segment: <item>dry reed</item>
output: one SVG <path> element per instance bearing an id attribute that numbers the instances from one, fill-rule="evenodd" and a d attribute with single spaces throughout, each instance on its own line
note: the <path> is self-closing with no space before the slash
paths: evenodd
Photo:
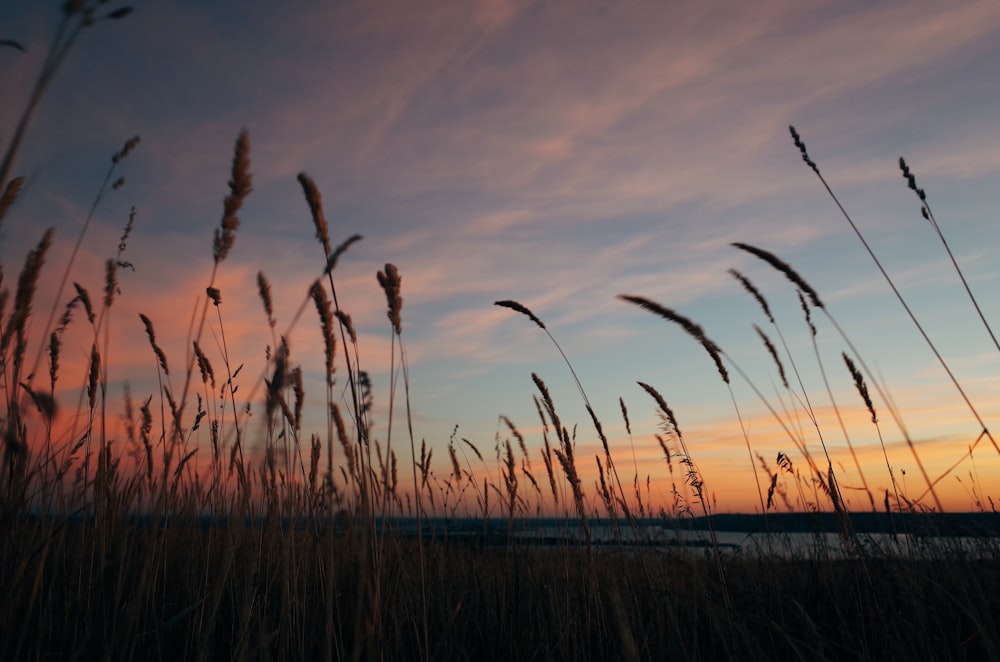
<path id="1" fill-rule="evenodd" d="M 235 242 L 235 234 L 240 225 L 240 221 L 237 214 L 246 198 L 252 190 L 252 176 L 249 171 L 249 137 L 248 133 L 244 128 L 237 137 L 234 153 L 229 184 L 230 192 L 224 200 L 224 207 L 220 227 L 216 229 L 213 244 L 213 258 L 216 265 L 225 259 Z"/>
<path id="2" fill-rule="evenodd" d="M 691 336 L 703 346 L 713 360 L 720 376 L 725 383 L 729 384 L 729 377 L 728 372 L 723 363 L 720 348 L 706 336 L 701 326 L 674 311 L 646 298 L 632 295 L 618 295 L 619 299 L 632 303 L 654 314 L 679 325 Z"/>

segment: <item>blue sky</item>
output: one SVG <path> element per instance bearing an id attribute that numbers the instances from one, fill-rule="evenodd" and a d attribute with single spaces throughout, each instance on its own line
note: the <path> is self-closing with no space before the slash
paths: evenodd
<path id="1" fill-rule="evenodd" d="M 0 250 L 8 276 L 47 224 L 57 229 L 56 256 L 67 254 L 114 151 L 133 133 L 143 142 L 120 168 L 128 183 L 102 203 L 73 278 L 100 290 L 103 260 L 112 252 L 133 204 L 138 218 L 127 252 L 137 271 L 123 277 L 112 379 L 151 384 L 149 353 L 136 312 L 151 316 L 167 353 L 182 356 L 189 314 L 211 271 L 211 236 L 219 220 L 235 135 L 249 129 L 254 185 L 233 250 L 220 273 L 227 339 L 259 371 L 269 334 L 256 294 L 255 273 L 264 270 L 275 288 L 280 329 L 292 316 L 324 262 L 296 176 L 308 171 L 322 192 L 334 244 L 355 233 L 364 235 L 337 266 L 338 294 L 361 332 L 362 361 L 373 374 L 377 402 L 385 405 L 389 330 L 375 272 L 391 261 L 403 274 L 403 320 L 418 438 L 426 438 L 443 462 L 451 430 L 491 449 L 499 415 L 509 415 L 536 449 L 541 442 L 530 374 L 544 377 L 565 420 L 579 423 L 578 442 L 590 457 L 598 445 L 568 372 L 546 337 L 526 319 L 491 302 L 515 298 L 542 318 L 566 350 L 616 447 L 629 457 L 617 398 L 629 404 L 642 475 L 663 472 L 652 402 L 634 382 L 649 382 L 666 396 L 722 509 L 748 510 L 756 501 L 746 449 L 728 392 L 704 352 L 678 329 L 615 298 L 621 292 L 648 297 L 697 321 L 776 403 L 774 370 L 750 324 L 767 322 L 726 270 L 737 267 L 761 288 L 775 309 L 813 400 L 826 401 L 793 290 L 777 272 L 728 245 L 739 240 L 771 250 L 793 265 L 819 292 L 873 369 L 882 375 L 934 475 L 959 458 L 980 430 L 821 185 L 797 154 L 786 128 L 795 123 L 824 174 L 989 422 L 997 420 L 998 356 L 896 166 L 899 155 L 908 158 L 989 320 L 998 320 L 997 217 L 1000 14 L 982 2 L 543 3 L 510 1 L 302 2 L 285 4 L 233 2 L 136 2 L 133 15 L 86 30 L 41 105 L 17 164 L 29 186 L 1 229 Z M 16 39 L 28 50 L 0 49 L 0 88 L 11 101 L 0 105 L 0 146 L 6 146 L 57 22 L 59 4 L 17 0 L 0 5 L 0 37 Z M 821 320 L 819 342 L 838 401 L 851 411 L 872 484 L 887 486 L 881 450 L 840 360 L 841 340 Z M 734 393 L 755 449 L 767 457 L 794 450 L 749 388 L 734 378 Z M 291 336 L 293 359 L 321 367 L 322 344 L 309 316 Z M 891 460 L 907 470 L 911 497 L 922 492 L 902 437 L 884 415 Z M 974 465 L 987 492 L 1000 480 L 1000 458 L 984 443 Z M 836 424 L 824 412 L 822 426 L 848 483 L 857 483 Z M 972 508 L 966 488 L 947 478 L 950 508 Z M 957 471 L 968 486 L 971 461 Z"/>

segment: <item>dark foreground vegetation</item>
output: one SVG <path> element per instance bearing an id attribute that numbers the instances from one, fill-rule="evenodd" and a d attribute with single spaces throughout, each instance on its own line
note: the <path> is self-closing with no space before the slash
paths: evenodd
<path id="1" fill-rule="evenodd" d="M 847 438 L 866 512 L 851 512 L 822 434 L 817 439 L 789 424 L 788 408 L 816 424 L 804 383 L 788 384 L 784 366 L 795 364 L 764 296 L 742 273 L 732 271 L 778 334 L 783 353 L 757 328 L 788 394 L 777 408 L 699 325 L 644 296 L 622 295 L 621 299 L 678 326 L 707 352 L 726 386 L 732 373 L 747 381 L 788 434 L 789 454 L 779 453 L 772 468 L 743 435 L 761 503 L 753 528 L 713 512 L 711 492 L 663 395 L 651 384 L 639 384 L 663 421 L 657 440 L 673 487 L 673 504 L 653 503 L 648 479 L 622 471 L 581 383 L 576 385 L 592 419 L 579 429 L 599 449 L 593 474 L 581 478 L 575 427 L 562 422 L 543 378 L 532 374 L 542 439 L 526 440 L 506 416 L 492 454 L 453 434 L 444 461 L 413 435 L 399 270 L 389 263 L 376 276 L 386 299 L 391 350 L 388 424 L 373 425 L 371 380 L 360 363 L 355 328 L 337 298 L 334 267 L 358 236 L 332 246 L 317 185 L 304 172 L 298 178 L 319 244 L 316 281 L 304 285 L 300 311 L 290 323 L 275 320 L 269 280 L 262 272 L 256 278 L 262 321 L 273 332 L 265 367 L 256 373 L 226 351 L 224 309 L 216 278 L 236 240 L 240 210 L 252 189 L 249 134 L 238 135 L 221 221 L 212 236 L 210 274 L 193 313 L 184 356 L 168 356 L 157 340 L 155 310 L 126 322 L 148 338 L 156 388 L 115 410 L 105 366 L 114 359 L 109 330 L 127 254 L 133 215 L 106 266 L 101 293 L 75 280 L 74 260 L 95 212 L 86 218 L 56 289 L 35 297 L 54 241 L 72 241 L 45 230 L 19 270 L 5 263 L 0 275 L 18 273 L 16 286 L 0 278 L 0 374 L 2 386 L 0 505 L 0 660 L 328 659 L 344 660 L 875 659 L 1000 659 L 1000 544 L 989 486 L 969 486 L 981 513 L 945 519 L 935 486 L 955 468 L 925 467 L 903 425 L 898 426 L 924 482 L 912 495 L 900 488 L 885 445 L 886 476 L 867 479 Z M 15 218 L 24 180 L 13 175 L 31 117 L 73 42 L 100 24 L 126 17 L 129 9 L 83 0 L 65 2 L 55 40 L 0 165 L 0 222 Z M 856 407 L 865 406 L 881 441 L 878 413 L 900 416 L 818 294 L 792 267 L 764 249 L 737 243 L 736 248 L 764 261 L 794 283 L 811 336 L 833 329 L 844 342 L 843 360 L 858 390 Z M 839 553 L 823 545 L 748 553 L 719 542 L 723 529 L 836 532 Z M 307 308 L 316 309 L 325 356 L 320 376 L 298 366 L 287 341 Z M 545 512 L 572 523 L 573 535 L 532 543 L 514 534 Z M 66 397 L 63 346 L 89 346 L 84 383 L 71 385 L 79 397 Z M 325 391 L 325 430 L 308 431 L 302 409 L 307 386 Z M 92 208 L 122 185 L 118 171 L 140 142 L 133 137 L 117 152 Z M 707 529 L 697 544 L 647 544 L 650 524 L 677 533 Z M 980 445 L 1000 449 L 957 380 L 952 381 L 983 432 L 958 462 Z M 923 217 L 940 233 L 924 194 L 901 159 L 903 178 L 918 196 Z M 496 301 L 551 334 L 541 319 L 517 301 Z M 827 185 L 794 128 L 792 138 L 807 166 Z M 874 529 L 904 541 L 891 550 L 870 541 Z M 36 232 L 35 219 L 18 219 L 22 232 Z M 222 349 L 205 353 L 211 333 Z M 618 401 L 630 437 L 629 409 Z M 37 298 L 52 303 L 36 317 Z"/>
<path id="2" fill-rule="evenodd" d="M 421 551 L 414 539 L 389 535 L 372 546 L 363 529 L 342 534 L 282 531 L 274 522 L 213 528 L 180 517 L 167 527 L 136 527 L 117 520 L 99 526 L 19 520 L 7 523 L 2 544 L 2 614 L 5 626 L 0 649 L 2 659 L 466 659 L 470 660 L 743 659 L 996 659 L 1000 654 L 1000 554 L 976 559 L 942 545 L 940 557 L 930 560 L 851 558 L 842 560 L 723 555 L 725 587 L 709 554 L 693 550 L 611 547 L 592 553 L 583 545 L 550 548 L 474 546 L 429 540 Z M 379 574 L 376 593 L 368 578 Z"/>

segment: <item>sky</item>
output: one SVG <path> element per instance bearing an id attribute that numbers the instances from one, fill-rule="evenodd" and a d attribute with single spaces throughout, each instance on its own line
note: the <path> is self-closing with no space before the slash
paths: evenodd
<path id="1" fill-rule="evenodd" d="M 42 280 L 34 324 L 42 327 L 60 276 L 114 153 L 133 134 L 142 142 L 114 171 L 126 184 L 102 198 L 69 279 L 100 293 L 105 259 L 114 255 L 132 206 L 137 214 L 124 256 L 136 269 L 120 275 L 121 294 L 112 311 L 114 352 L 108 364 L 110 408 L 127 380 L 134 395 L 156 393 L 155 363 L 137 313 L 149 315 L 165 353 L 182 365 L 191 313 L 212 275 L 212 234 L 219 223 L 237 134 L 248 130 L 253 190 L 242 208 L 234 248 L 218 270 L 226 348 L 248 371 L 243 393 L 259 388 L 271 334 L 256 290 L 258 270 L 273 284 L 278 332 L 288 329 L 293 362 L 307 370 L 313 399 L 309 422 L 323 432 L 322 341 L 313 309 L 290 324 L 325 262 L 297 176 L 306 171 L 320 188 L 333 243 L 361 234 L 334 271 L 340 305 L 358 329 L 361 363 L 372 376 L 378 436 L 387 434 L 391 329 L 375 273 L 391 262 L 402 275 L 402 319 L 415 437 L 435 450 L 436 472 L 448 474 L 447 443 L 453 432 L 489 452 L 509 437 L 502 415 L 519 428 L 538 468 L 542 436 L 531 373 L 546 381 L 563 422 L 574 426 L 584 488 L 593 494 L 600 443 L 560 351 L 531 320 L 492 302 L 515 299 L 541 318 L 569 358 L 605 430 L 622 477 L 650 480 L 652 501 L 670 504 L 671 478 L 654 434 L 661 431 L 653 401 L 636 383 L 652 384 L 668 402 L 718 511 L 751 512 L 760 508 L 747 442 L 774 469 L 778 452 L 806 464 L 767 406 L 773 407 L 818 458 L 821 434 L 852 508 L 870 507 L 823 382 L 822 365 L 875 499 L 891 486 L 878 434 L 840 357 L 848 348 L 826 317 L 817 316 L 818 363 L 793 286 L 769 265 L 729 245 L 741 241 L 776 253 L 810 282 L 890 395 L 931 478 L 959 463 L 936 487 L 945 509 L 970 510 L 987 497 L 1000 498 L 1000 455 L 984 440 L 969 454 L 981 427 L 832 200 L 792 143 L 787 126 L 795 125 L 824 176 L 928 333 L 987 426 L 1000 427 L 1000 356 L 896 162 L 906 156 L 988 321 L 1000 325 L 998 237 L 1000 13 L 984 2 L 536 2 L 516 0 L 217 2 L 139 2 L 127 18 L 97 22 L 82 32 L 35 114 L 13 172 L 26 176 L 25 191 L 0 228 L 6 288 L 45 227 L 55 227 L 56 242 Z M 6 149 L 59 20 L 59 2 L 11 0 L 0 5 L 0 35 L 26 49 L 0 48 L 0 148 Z M 617 298 L 620 293 L 646 297 L 697 322 L 735 365 L 730 391 L 701 347 L 677 326 Z M 904 435 L 876 396 L 887 457 L 911 500 L 926 488 Z M 793 358 L 818 424 L 783 387 L 753 325 L 772 336 L 790 372 Z M 82 336 L 64 349 L 67 368 L 66 393 L 79 393 L 90 342 Z M 726 271 L 735 267 L 768 297 L 789 353 L 756 303 Z M 217 319 L 205 343 L 220 357 Z M 619 397 L 630 411 L 631 438 L 622 420 Z"/>

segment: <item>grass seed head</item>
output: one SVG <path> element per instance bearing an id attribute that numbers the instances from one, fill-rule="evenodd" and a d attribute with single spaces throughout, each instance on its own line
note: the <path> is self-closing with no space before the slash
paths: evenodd
<path id="1" fill-rule="evenodd" d="M 274 328 L 276 324 L 274 317 L 273 302 L 270 283 L 262 271 L 257 274 L 258 291 L 268 319 L 269 327 Z"/>
<path id="2" fill-rule="evenodd" d="M 664 398 L 655 387 L 643 382 L 636 382 L 641 387 L 652 397 L 659 407 L 662 413 L 666 418 L 678 438 L 682 436 L 676 419 L 672 411 L 667 404 Z"/>
<path id="3" fill-rule="evenodd" d="M 96 318 L 93 309 L 92 303 L 87 290 L 82 286 L 75 282 L 73 284 L 79 299 L 83 306 L 89 322 L 93 325 Z"/>
<path id="4" fill-rule="evenodd" d="M 100 369 L 101 365 L 100 356 L 96 342 L 92 346 L 91 358 L 89 368 L 87 393 L 89 402 L 90 410 L 94 411 L 95 407 L 100 374 Z"/>
<path id="5" fill-rule="evenodd" d="M 401 289 L 401 278 L 394 264 L 386 263 L 384 270 L 377 273 L 377 279 L 384 291 L 387 299 L 388 310 L 387 315 L 392 324 L 394 331 L 397 335 L 401 334 L 401 309 L 403 301 L 400 293 Z"/>
<path id="6" fill-rule="evenodd" d="M 116 164 L 125 158 L 137 147 L 140 142 L 140 137 L 136 135 L 127 140 L 123 147 L 120 151 L 115 153 L 112 157 L 112 163 Z"/>
<path id="7" fill-rule="evenodd" d="M 899 166 L 903 176 L 907 181 L 908 187 L 916 193 L 921 202 L 926 203 L 926 195 L 925 191 L 916 185 L 915 176 L 914 176 L 904 158 L 900 156 L 899 161 Z"/>
<path id="8" fill-rule="evenodd" d="M 667 320 L 678 324 L 691 336 L 700 343 L 709 354 L 716 365 L 719 375 L 726 384 L 730 383 L 728 371 L 722 360 L 722 351 L 715 343 L 706 336 L 701 326 L 674 311 L 646 298 L 632 295 L 619 295 L 619 299 L 632 303 Z"/>
<path id="9" fill-rule="evenodd" d="M 144 325 L 147 336 L 161 367 L 165 375 L 169 375 L 169 371 L 165 354 L 157 344 L 153 326 L 151 320 L 145 315 L 140 313 L 140 317 Z"/>
<path id="10" fill-rule="evenodd" d="M 818 168 L 814 161 L 809 156 L 806 147 L 800 136 L 794 127 L 794 126 L 789 125 L 789 129 L 795 145 L 799 150 L 802 156 L 803 161 L 818 175 L 820 175 Z"/>
<path id="11" fill-rule="evenodd" d="M 311 213 L 316 233 L 316 238 L 320 240 L 323 246 L 325 256 L 330 256 L 332 252 L 328 229 L 328 225 L 324 215 L 322 204 L 322 197 L 313 179 L 302 171 L 298 176 L 298 180 L 302 188 Z"/>
<path id="12" fill-rule="evenodd" d="M 784 367 L 780 359 L 776 349 L 772 342 L 765 332 L 758 326 L 754 323 L 753 327 L 764 344 L 765 347 L 775 363 L 779 373 L 780 378 L 784 387 L 788 390 L 789 386 Z"/>
<path id="13" fill-rule="evenodd" d="M 325 348 L 325 363 L 327 384 L 332 385 L 335 366 L 334 359 L 336 344 L 336 338 L 334 332 L 333 315 L 330 300 L 321 282 L 317 279 L 311 287 L 310 292 L 320 318 Z"/>
<path id="14" fill-rule="evenodd" d="M 796 292 L 808 326 L 813 337 L 817 335 L 816 328 L 812 321 L 811 312 L 802 291 L 799 288 Z"/>
<path id="15" fill-rule="evenodd" d="M 23 186 L 24 181 L 24 177 L 16 177 L 8 182 L 2 195 L 0 195 L 0 221 L 2 221 L 8 210 L 15 201 Z"/>
<path id="16" fill-rule="evenodd" d="M 225 259 L 234 244 L 236 231 L 239 227 L 240 221 L 237 214 L 245 199 L 252 190 L 252 177 L 249 171 L 249 139 L 248 132 L 244 129 L 240 133 L 236 141 L 229 185 L 230 193 L 224 200 L 224 209 L 220 227 L 216 229 L 213 244 L 213 257 L 216 264 Z"/>
<path id="17" fill-rule="evenodd" d="M 512 300 L 503 300 L 499 301 L 495 301 L 494 305 L 511 309 L 526 316 L 538 326 L 542 329 L 546 329 L 544 324 L 535 314 L 522 304 Z"/>
<path id="18" fill-rule="evenodd" d="M 825 308 L 815 289 L 810 286 L 792 267 L 780 259 L 772 253 L 745 243 L 736 242 L 731 245 L 755 256 L 763 260 L 782 273 L 801 290 L 807 294 L 812 304 L 819 308 Z"/>
<path id="19" fill-rule="evenodd" d="M 876 412 L 863 376 L 856 366 L 853 361 L 845 352 L 841 354 L 849 371 L 854 381 L 855 385 L 871 416 L 872 423 L 878 423 Z"/>
<path id="20" fill-rule="evenodd" d="M 211 383 L 212 388 L 215 389 L 216 385 L 213 369 L 209 360 L 200 347 L 197 341 L 193 341 L 193 345 L 200 371 L 203 384 Z"/>
<path id="21" fill-rule="evenodd" d="M 744 289 L 755 298 L 769 321 L 774 324 L 775 320 L 766 299 L 753 283 L 741 273 L 734 269 L 729 269 L 728 273 L 741 283 Z"/>
<path id="22" fill-rule="evenodd" d="M 105 275 L 104 304 L 105 308 L 110 308 L 114 300 L 115 296 L 119 291 L 117 281 L 117 264 L 115 260 L 109 258 L 106 262 Z"/>
<path id="23" fill-rule="evenodd" d="M 354 234 L 335 248 L 333 252 L 328 257 L 326 266 L 323 275 L 331 273 L 334 269 L 341 255 L 353 244 L 363 239 L 362 235 Z"/>

